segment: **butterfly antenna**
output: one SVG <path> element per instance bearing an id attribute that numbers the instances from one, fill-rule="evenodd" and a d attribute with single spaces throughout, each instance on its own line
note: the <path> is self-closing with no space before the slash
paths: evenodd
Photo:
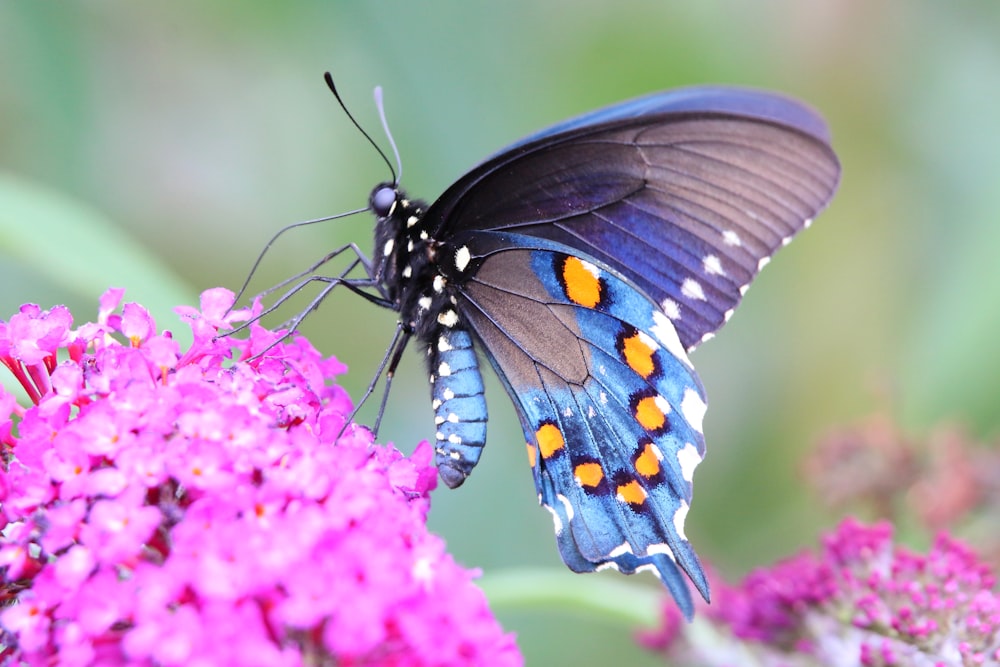
<path id="1" fill-rule="evenodd" d="M 344 112 L 352 123 L 378 153 L 386 164 L 392 175 L 393 179 L 393 183 L 398 183 L 397 173 L 385 153 L 372 138 L 363 128 L 350 112 L 341 97 L 335 86 L 332 76 L 329 72 L 324 72 L 324 78 L 329 88 L 334 95 Z M 391 136 L 390 137 L 390 143 L 392 143 Z M 395 146 L 393 143 L 393 148 L 395 151 Z"/>
<path id="2" fill-rule="evenodd" d="M 380 85 L 375 87 L 374 94 L 375 100 L 378 111 L 385 134 L 389 142 L 395 157 L 397 168 L 394 183 L 398 185 L 402 177 L 402 166 L 400 154 L 389 127 L 386 116 L 383 101 L 383 91 Z"/>
<path id="3" fill-rule="evenodd" d="M 334 215 L 293 223 L 284 227 L 274 234 L 261 251 L 252 266 L 245 280 L 234 299 L 233 304 L 230 308 L 230 311 L 239 302 L 248 287 L 251 280 L 266 254 L 280 236 L 289 230 L 304 226 L 346 217 L 367 211 L 369 207 L 365 207 L 352 210 Z"/>

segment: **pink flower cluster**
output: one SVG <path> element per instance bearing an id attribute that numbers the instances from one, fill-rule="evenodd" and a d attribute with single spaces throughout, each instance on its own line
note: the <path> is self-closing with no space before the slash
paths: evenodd
<path id="1" fill-rule="evenodd" d="M 706 614 L 732 642 L 741 644 L 745 664 L 776 665 L 850 665 L 882 667 L 909 665 L 932 667 L 1000 664 L 1000 595 L 994 590 L 995 578 L 968 547 L 946 536 L 939 536 L 925 556 L 892 544 L 892 526 L 886 522 L 867 527 L 849 518 L 824 539 L 820 554 L 802 553 L 770 568 L 754 571 L 737 587 L 713 584 L 716 596 Z M 691 655 L 709 653 L 722 655 L 718 645 L 707 651 L 681 641 L 675 609 L 667 604 L 665 634 L 646 638 L 648 646 Z M 715 661 L 699 659 L 701 665 L 724 664 Z"/>
<path id="2" fill-rule="evenodd" d="M 329 381 L 346 368 L 334 359 L 323 359 L 303 338 L 277 343 L 258 359 L 252 356 L 276 342 L 278 335 L 254 325 L 247 341 L 215 337 L 240 319 L 228 311 L 233 295 L 224 289 L 205 292 L 201 309 L 177 309 L 194 331 L 194 344 L 185 352 L 135 303 L 116 314 L 123 292 L 112 289 L 102 298 L 98 320 L 73 329 L 68 309 L 25 306 L 0 327 L 0 360 L 24 387 L 33 405 L 25 409 L 0 387 L 0 528 L 0 664 L 55 665 L 267 665 L 519 665 L 522 661 L 511 636 L 503 633 L 469 571 L 458 566 L 424 524 L 436 475 L 429 446 L 423 442 L 411 457 L 373 443 L 369 431 L 344 422 L 352 406 L 345 392 Z"/>

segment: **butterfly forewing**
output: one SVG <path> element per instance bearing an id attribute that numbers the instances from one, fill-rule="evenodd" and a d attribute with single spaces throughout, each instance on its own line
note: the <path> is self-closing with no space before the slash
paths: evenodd
<path id="1" fill-rule="evenodd" d="M 590 256 L 630 279 L 672 318 L 684 347 L 691 349 L 724 323 L 764 261 L 808 223 L 828 203 L 839 178 L 839 166 L 826 141 L 798 126 L 777 124 L 773 119 L 781 107 L 789 118 L 817 120 L 803 107 L 779 97 L 780 104 L 765 98 L 772 105 L 755 114 L 747 102 L 739 115 L 689 111 L 629 117 L 542 138 L 486 162 L 457 183 L 428 211 L 428 227 L 439 229 L 438 239 L 471 230 L 506 231 L 553 240 Z"/>

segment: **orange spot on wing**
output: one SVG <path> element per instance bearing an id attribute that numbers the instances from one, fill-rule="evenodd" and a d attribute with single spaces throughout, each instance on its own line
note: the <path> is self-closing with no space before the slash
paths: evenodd
<path id="1" fill-rule="evenodd" d="M 635 411 L 635 417 L 640 424 L 646 429 L 650 431 L 654 431 L 663 427 L 666 422 L 666 416 L 656 403 L 655 397 L 645 397 L 636 404 Z"/>
<path id="2" fill-rule="evenodd" d="M 541 426 L 536 432 L 536 438 L 541 455 L 545 459 L 549 458 L 557 452 L 563 449 L 565 442 L 562 433 L 555 425 L 546 423 Z"/>
<path id="3" fill-rule="evenodd" d="M 581 486 L 585 487 L 594 488 L 598 486 L 604 478 L 604 473 L 599 463 L 592 462 L 578 464 L 574 469 L 574 475 Z"/>
<path id="4" fill-rule="evenodd" d="M 647 379 L 655 370 L 654 351 L 637 333 L 627 338 L 622 341 L 622 353 L 628 366 L 642 377 Z"/>
<path id="5" fill-rule="evenodd" d="M 661 470 L 660 458 L 657 455 L 657 449 L 655 445 L 651 443 L 647 443 L 635 460 L 635 468 L 638 473 L 644 477 L 651 478 L 659 474 Z"/>
<path id="6" fill-rule="evenodd" d="M 618 499 L 631 505 L 641 505 L 645 500 L 648 495 L 638 482 L 634 480 L 625 484 L 618 486 L 616 490 L 616 495 Z"/>
<path id="7" fill-rule="evenodd" d="M 526 443 L 528 459 L 531 468 L 535 467 L 537 460 L 537 450 L 534 445 L 530 443 Z"/>
<path id="8" fill-rule="evenodd" d="M 566 291 L 567 298 L 574 303 L 590 308 L 597 306 L 601 300 L 601 284 L 599 279 L 583 261 L 575 257 L 568 257 L 563 265 L 562 276 Z"/>

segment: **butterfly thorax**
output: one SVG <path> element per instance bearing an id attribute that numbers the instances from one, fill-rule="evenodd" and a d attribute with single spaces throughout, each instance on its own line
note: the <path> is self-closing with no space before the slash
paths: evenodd
<path id="1" fill-rule="evenodd" d="M 403 191 L 389 184 L 381 184 L 373 190 L 370 200 L 371 207 L 377 218 L 373 265 L 374 275 L 399 314 L 401 324 L 411 330 L 418 340 L 429 343 L 436 340 L 442 327 L 454 326 L 456 322 L 454 291 L 441 270 L 442 259 L 453 254 L 446 245 L 431 237 L 423 216 L 428 204 L 420 200 L 410 200 Z"/>

